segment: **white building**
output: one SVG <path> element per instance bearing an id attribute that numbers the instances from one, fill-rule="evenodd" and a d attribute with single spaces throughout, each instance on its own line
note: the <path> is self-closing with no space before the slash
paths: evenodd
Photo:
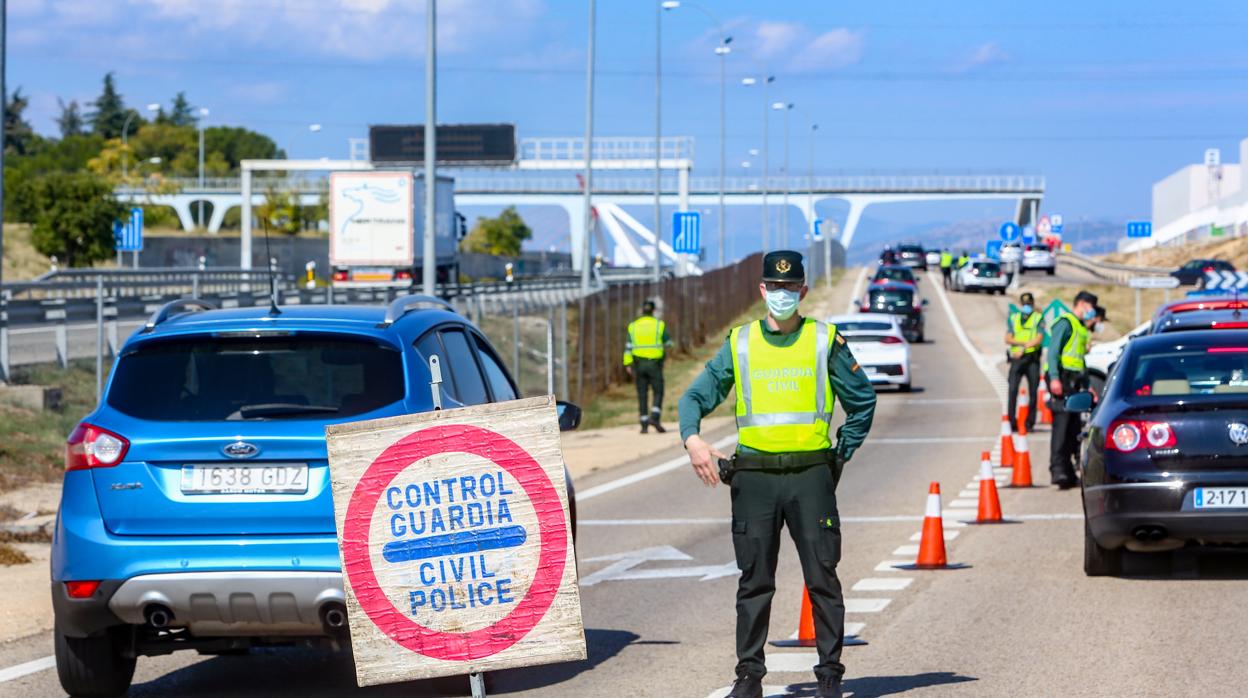
<path id="1" fill-rule="evenodd" d="M 1248 160 L 1248 138 L 1239 143 L 1239 164 L 1222 163 L 1220 150 L 1207 149 L 1204 163 L 1186 166 L 1154 184 L 1152 192 L 1152 214 L 1153 234 L 1151 238 L 1123 239 L 1118 248 L 1127 251 L 1162 245 L 1178 245 L 1188 241 L 1217 236 L 1226 237 L 1248 235 L 1248 190 L 1245 186 L 1243 169 Z"/>

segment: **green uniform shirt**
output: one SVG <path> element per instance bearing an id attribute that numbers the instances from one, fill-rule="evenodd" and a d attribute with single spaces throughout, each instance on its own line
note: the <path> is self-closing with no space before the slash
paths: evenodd
<path id="1" fill-rule="evenodd" d="M 1068 318 L 1060 318 L 1053 324 L 1047 346 L 1046 367 L 1048 374 L 1051 378 L 1057 378 L 1062 370 L 1061 363 L 1062 349 L 1070 337 L 1072 330 Z"/>
<path id="2" fill-rule="evenodd" d="M 836 450 L 848 460 L 865 439 L 872 423 L 876 402 L 875 390 L 839 334 L 837 340 L 831 343 L 828 359 L 829 378 L 837 399 L 847 415 L 846 421 L 837 431 Z M 682 442 L 692 435 L 699 433 L 701 419 L 716 409 L 727 397 L 735 385 L 732 348 L 727 340 L 680 399 L 678 409 Z M 764 340 L 773 346 L 784 347 L 794 345 L 800 334 L 800 322 L 796 331 L 787 334 L 771 329 L 765 320 L 761 320 Z M 748 448 L 738 447 L 738 452 L 749 452 Z"/>

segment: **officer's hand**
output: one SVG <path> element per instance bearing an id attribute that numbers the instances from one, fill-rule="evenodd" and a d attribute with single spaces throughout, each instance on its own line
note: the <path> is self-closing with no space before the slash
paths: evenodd
<path id="1" fill-rule="evenodd" d="M 627 374 L 630 379 L 632 379 L 634 374 L 634 373 L 633 369 L 631 365 L 625 367 L 626 374 Z"/>
<path id="2" fill-rule="evenodd" d="M 1051 379 L 1049 385 L 1050 389 L 1050 393 L 1055 396 L 1061 397 L 1063 393 L 1061 381 L 1056 379 Z"/>
<path id="3" fill-rule="evenodd" d="M 713 487 L 719 482 L 717 470 L 717 459 L 728 457 L 701 439 L 700 435 L 694 434 L 689 437 L 685 443 L 694 471 L 705 485 Z"/>

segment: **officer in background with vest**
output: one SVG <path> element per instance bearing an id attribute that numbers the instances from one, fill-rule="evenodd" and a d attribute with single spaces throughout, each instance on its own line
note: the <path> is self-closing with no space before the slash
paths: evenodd
<path id="1" fill-rule="evenodd" d="M 1078 444 L 1082 423 L 1081 414 L 1068 412 L 1064 408 L 1065 397 L 1087 389 L 1088 385 L 1085 358 L 1090 346 L 1090 329 L 1098 320 L 1098 297 L 1088 291 L 1079 291 L 1074 300 L 1073 312 L 1063 312 L 1054 323 L 1047 348 L 1047 372 L 1053 417 L 1051 440 L 1050 471 L 1053 484 L 1064 490 L 1076 487 L 1078 482 L 1074 468 L 1074 461 L 1078 454 Z"/>
<path id="2" fill-rule="evenodd" d="M 652 425 L 658 433 L 665 433 L 666 429 L 661 424 L 662 401 L 664 392 L 663 364 L 666 347 L 671 344 L 665 322 L 654 317 L 656 307 L 653 301 L 648 300 L 643 303 L 641 316 L 628 325 L 626 341 L 623 356 L 623 364 L 630 376 L 634 378 L 638 396 L 640 433 L 645 434 Z M 649 394 L 653 391 L 653 405 L 647 410 Z"/>
<path id="3" fill-rule="evenodd" d="M 940 267 L 943 278 L 944 288 L 949 290 L 951 286 L 951 276 L 953 261 L 953 256 L 951 251 L 947 247 L 942 249 L 940 256 Z"/>
<path id="4" fill-rule="evenodd" d="M 1008 404 L 1007 411 L 1012 431 L 1018 432 L 1016 418 L 1019 387 L 1024 376 L 1027 381 L 1028 395 L 1033 408 L 1029 410 L 1025 426 L 1028 433 L 1033 431 L 1038 410 L 1035 405 L 1041 366 L 1041 349 L 1044 337 L 1044 327 L 1042 314 L 1035 311 L 1033 294 L 1027 292 L 1020 296 L 1020 310 L 1009 315 L 1005 340 L 1009 364 L 1008 383 Z"/>
<path id="5" fill-rule="evenodd" d="M 812 604 L 819 661 L 814 670 L 819 682 L 817 696 L 840 698 L 844 667 L 840 661 L 844 631 L 844 601 L 835 568 L 840 558 L 841 540 L 835 491 L 842 469 L 865 439 L 873 419 L 876 399 L 873 387 L 834 326 L 801 316 L 796 309 L 807 290 L 801 254 L 789 250 L 766 254 L 760 293 L 769 309 L 766 318 L 736 328 L 679 402 L 681 436 L 697 476 L 709 487 L 722 480 L 731 487 L 733 545 L 740 575 L 736 603 L 737 680 L 728 698 L 761 698 L 765 664 L 764 655 L 782 526 L 788 525 L 796 546 Z M 737 452 L 730 461 L 699 436 L 700 421 L 725 400 L 731 389 L 736 391 Z M 848 416 L 833 445 L 828 431 L 837 398 Z"/>

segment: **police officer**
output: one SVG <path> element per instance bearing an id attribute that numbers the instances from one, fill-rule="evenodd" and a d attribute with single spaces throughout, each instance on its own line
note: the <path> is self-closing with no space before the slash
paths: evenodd
<path id="1" fill-rule="evenodd" d="M 940 256 L 940 267 L 943 278 L 944 288 L 948 290 L 951 286 L 951 276 L 953 261 L 953 256 L 951 250 L 947 247 L 942 249 Z"/>
<path id="2" fill-rule="evenodd" d="M 1008 386 L 1008 405 L 1007 410 L 1012 431 L 1019 431 L 1016 420 L 1018 391 L 1022 379 L 1026 377 L 1029 397 L 1032 403 L 1025 425 L 1028 432 L 1033 431 L 1038 410 L 1035 403 L 1040 373 L 1041 346 L 1043 342 L 1043 318 L 1041 313 L 1035 311 L 1033 294 L 1027 292 L 1020 295 L 1020 309 L 1009 316 L 1005 338 L 1009 363 Z"/>
<path id="3" fill-rule="evenodd" d="M 1078 452 L 1078 437 L 1081 430 L 1081 414 L 1064 411 L 1065 397 L 1086 389 L 1088 385 L 1085 358 L 1090 345 L 1090 328 L 1098 322 L 1097 296 L 1082 289 L 1074 299 L 1073 312 L 1063 312 L 1054 323 L 1047 348 L 1047 374 L 1053 414 L 1050 455 L 1050 468 L 1052 483 L 1063 490 L 1079 485 L 1073 465 Z"/>
<path id="4" fill-rule="evenodd" d="M 710 487 L 722 479 L 731 486 L 733 544 L 740 575 L 736 605 L 737 679 L 728 698 L 762 698 L 761 679 L 766 672 L 764 656 L 782 525 L 788 526 L 796 546 L 813 608 L 819 662 L 815 669 L 820 697 L 841 697 L 844 603 L 835 569 L 840 557 L 841 541 L 835 491 L 842 469 L 868 434 L 875 410 L 875 391 L 835 327 L 797 314 L 798 303 L 807 293 L 801 254 L 791 250 L 766 254 L 760 291 L 769 312 L 763 319 L 732 329 L 724 345 L 679 401 L 681 435 L 697 476 Z M 726 398 L 735 389 L 738 448 L 730 462 L 699 436 L 700 421 Z M 838 398 L 847 416 L 833 447 L 829 434 L 833 406 Z"/>
<path id="5" fill-rule="evenodd" d="M 626 342 L 623 357 L 623 364 L 630 376 L 634 378 L 638 395 L 640 433 L 645 434 L 652 425 L 659 434 L 667 432 L 660 422 L 664 389 L 663 366 L 666 348 L 671 342 L 665 322 L 654 317 L 656 306 L 653 301 L 648 300 L 643 303 L 641 316 L 628 325 Z M 649 392 L 653 392 L 653 405 L 647 410 Z"/>

